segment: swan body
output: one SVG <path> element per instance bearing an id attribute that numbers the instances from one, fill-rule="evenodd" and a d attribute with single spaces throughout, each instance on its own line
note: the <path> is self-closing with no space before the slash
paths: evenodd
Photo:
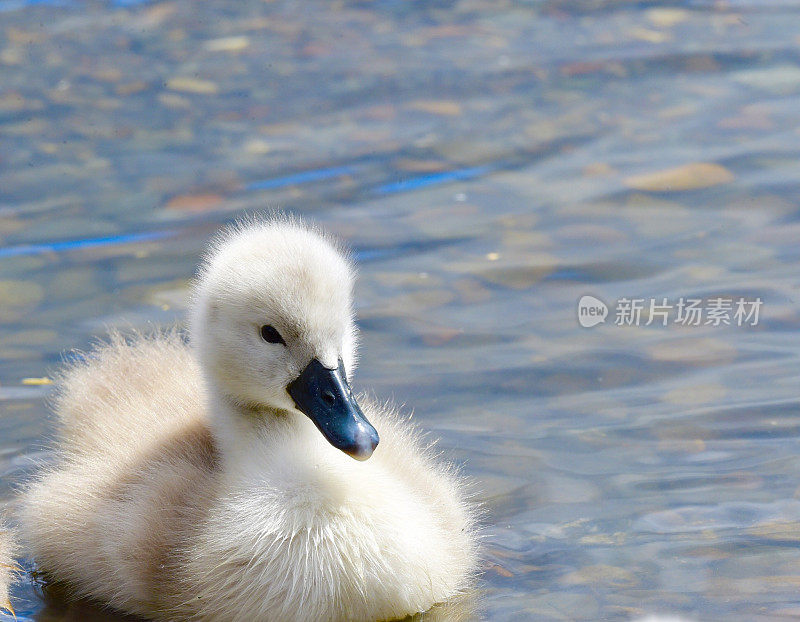
<path id="1" fill-rule="evenodd" d="M 63 372 L 54 406 L 58 418 L 56 463 L 42 472 L 22 496 L 19 527 L 38 566 L 78 596 L 91 598 L 124 612 L 161 620 L 323 621 L 399 619 L 459 595 L 470 583 L 477 555 L 471 510 L 459 476 L 435 457 L 410 422 L 389 408 L 351 394 L 348 379 L 355 363 L 356 336 L 351 305 L 352 269 L 342 252 L 325 236 L 296 222 L 269 220 L 241 224 L 222 234 L 212 245 L 195 281 L 188 346 L 176 332 L 126 340 L 118 335 Z"/>
<path id="2" fill-rule="evenodd" d="M 13 608 L 10 601 L 9 590 L 11 584 L 14 577 L 18 572 L 18 566 L 13 562 L 16 549 L 16 545 L 10 530 L 2 528 L 4 524 L 0 523 L 0 612 L 6 611 L 13 614 Z"/>

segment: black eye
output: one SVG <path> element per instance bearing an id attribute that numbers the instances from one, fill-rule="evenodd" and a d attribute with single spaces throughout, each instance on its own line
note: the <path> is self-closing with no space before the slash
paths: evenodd
<path id="1" fill-rule="evenodd" d="M 286 343 L 280 334 L 273 326 L 269 325 L 265 325 L 260 328 L 260 333 L 263 340 L 269 343 L 277 343 L 281 344 L 286 345 Z"/>

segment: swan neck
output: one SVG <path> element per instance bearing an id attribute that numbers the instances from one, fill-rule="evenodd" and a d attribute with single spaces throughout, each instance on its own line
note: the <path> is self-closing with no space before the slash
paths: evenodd
<path id="1" fill-rule="evenodd" d="M 212 432 L 220 447 L 223 459 L 230 459 L 253 451 L 255 444 L 264 442 L 269 436 L 269 429 L 279 416 L 278 411 L 265 406 L 253 406 L 239 403 L 220 392 L 212 390 L 210 407 Z"/>

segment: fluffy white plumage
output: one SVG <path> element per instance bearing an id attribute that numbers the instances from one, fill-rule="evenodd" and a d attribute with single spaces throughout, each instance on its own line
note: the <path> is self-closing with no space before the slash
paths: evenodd
<path id="1" fill-rule="evenodd" d="M 9 590 L 12 581 L 14 577 L 19 571 L 13 560 L 16 552 L 16 544 L 10 531 L 4 528 L 0 522 L 0 611 L 7 611 L 13 614 L 13 608 L 10 601 Z"/>
<path id="2" fill-rule="evenodd" d="M 56 401 L 59 461 L 42 473 L 23 495 L 19 526 L 37 563 L 54 579 L 67 584 L 73 592 L 148 618 L 179 620 L 318 621 L 397 619 L 460 595 L 469 585 L 476 565 L 476 541 L 472 513 L 458 475 L 434 456 L 409 421 L 385 406 L 359 398 L 364 413 L 380 433 L 381 442 L 370 459 L 360 463 L 330 445 L 309 418 L 296 409 L 285 388 L 314 357 L 330 368 L 342 357 L 350 374 L 355 363 L 355 331 L 351 306 L 352 268 L 340 250 L 325 236 L 290 220 L 247 222 L 221 235 L 214 243 L 197 277 L 192 309 L 189 347 L 174 333 L 127 341 L 118 336 L 64 372 Z M 263 342 L 258 328 L 267 322 L 279 330 L 287 345 Z"/>

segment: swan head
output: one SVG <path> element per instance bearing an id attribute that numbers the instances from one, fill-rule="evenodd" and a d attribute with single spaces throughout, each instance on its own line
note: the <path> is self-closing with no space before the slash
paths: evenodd
<path id="1" fill-rule="evenodd" d="M 352 309 L 353 270 L 342 251 L 329 238 L 292 220 L 241 223 L 220 235 L 210 249 L 196 278 L 189 333 L 203 368 L 214 390 L 248 412 L 298 411 L 309 417 L 332 445 L 361 461 L 370 457 L 378 442 L 378 435 L 357 404 L 348 383 L 355 363 L 356 332 Z"/>

